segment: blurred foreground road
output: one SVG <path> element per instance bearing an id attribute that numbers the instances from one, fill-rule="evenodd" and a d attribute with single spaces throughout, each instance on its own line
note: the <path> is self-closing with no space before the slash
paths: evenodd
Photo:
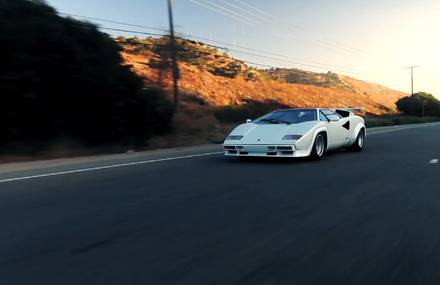
<path id="1" fill-rule="evenodd" d="M 440 165 L 434 160 L 440 158 L 440 124 L 368 135 L 366 150 L 361 153 L 336 152 L 319 162 L 256 159 L 245 161 L 225 158 L 219 154 L 162 161 L 18 180 L 0 182 L 0 285 L 38 284 L 51 285 L 84 284 L 149 284 L 153 285 L 170 284 L 247 284 L 251 285 L 294 284 L 440 284 Z M 18 170 L 0 175 L 0 180 L 70 170 L 62 165 L 34 170 Z M 75 166 L 87 168 L 105 165 L 104 161 Z M 129 159 L 119 163 L 130 163 Z"/>

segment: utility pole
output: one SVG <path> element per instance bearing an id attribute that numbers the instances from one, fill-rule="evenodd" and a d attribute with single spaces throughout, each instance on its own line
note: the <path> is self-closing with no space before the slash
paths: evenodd
<path id="1" fill-rule="evenodd" d="M 414 70 L 415 68 L 419 68 L 421 66 L 411 66 L 404 69 L 410 69 L 411 75 L 411 95 L 414 95 Z"/>
<path id="2" fill-rule="evenodd" d="M 175 40 L 174 29 L 173 17 L 172 6 L 172 0 L 167 0 L 168 8 L 169 21 L 170 39 L 170 54 L 172 62 L 173 84 L 173 94 L 175 107 L 177 108 L 179 103 L 179 92 L 178 81 L 180 77 L 178 64 L 177 61 L 176 38 Z"/>
<path id="3" fill-rule="evenodd" d="M 414 70 L 415 68 L 419 68 L 421 66 L 410 66 L 404 69 L 409 69 L 411 74 L 411 95 L 414 95 Z M 426 103 L 422 101 L 422 117 L 426 116 L 425 115 L 425 105 Z"/>

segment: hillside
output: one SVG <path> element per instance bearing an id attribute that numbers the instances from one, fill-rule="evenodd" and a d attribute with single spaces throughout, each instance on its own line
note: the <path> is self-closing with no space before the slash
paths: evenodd
<path id="1" fill-rule="evenodd" d="M 395 101 L 406 94 L 385 87 L 332 73 L 316 73 L 298 70 L 278 69 L 261 70 L 249 66 L 238 60 L 232 58 L 225 53 L 204 44 L 186 40 L 178 40 L 179 48 L 178 54 L 180 63 L 181 75 L 180 85 L 184 93 L 195 97 L 213 106 L 238 105 L 251 101 L 265 102 L 270 101 L 275 101 L 282 105 L 297 107 L 307 107 L 316 106 L 320 107 L 353 106 L 364 106 L 369 113 L 376 114 L 392 113 L 396 111 Z M 166 40 L 150 38 L 144 39 L 127 39 L 119 37 L 118 40 L 123 48 L 122 54 L 127 64 L 131 65 L 133 70 L 144 78 L 147 84 L 158 85 L 169 87 L 171 82 L 166 68 L 168 63 L 162 59 L 166 53 Z"/>
<path id="2" fill-rule="evenodd" d="M 180 71 L 181 107 L 176 116 L 176 125 L 185 127 L 176 128 L 174 133 L 162 139 L 161 144 L 169 145 L 174 139 L 186 144 L 220 141 L 235 121 L 242 120 L 244 116 L 254 117 L 278 107 L 326 107 L 361 106 L 367 108 L 367 113 L 379 115 L 396 113 L 395 102 L 406 94 L 385 87 L 332 73 L 317 73 L 293 69 L 257 69 L 246 64 L 211 46 L 190 40 L 178 39 L 178 55 Z M 166 38 L 148 38 L 142 39 L 117 37 L 117 41 L 122 47 L 122 55 L 127 65 L 144 79 L 145 85 L 160 86 L 166 89 L 171 89 L 171 75 Z"/>

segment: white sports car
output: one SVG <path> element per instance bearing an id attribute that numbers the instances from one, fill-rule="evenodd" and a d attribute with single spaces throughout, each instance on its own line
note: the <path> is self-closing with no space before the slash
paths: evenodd
<path id="1" fill-rule="evenodd" d="M 293 109 L 277 110 L 253 121 L 249 120 L 245 123 L 236 127 L 224 141 L 224 147 L 225 155 L 244 157 L 250 156 L 259 157 L 311 157 L 317 159 L 322 158 L 327 151 L 342 148 L 347 148 L 354 151 L 362 151 L 365 141 L 366 129 L 364 119 L 352 112 L 363 108 L 348 108 L 332 109 L 317 108 L 313 109 Z"/>

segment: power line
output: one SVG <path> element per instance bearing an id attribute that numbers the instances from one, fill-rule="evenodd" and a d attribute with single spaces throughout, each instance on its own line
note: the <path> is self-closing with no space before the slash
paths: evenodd
<path id="1" fill-rule="evenodd" d="M 245 17 L 243 20 L 243 18 L 227 12 L 223 10 L 216 9 L 216 8 L 206 4 L 207 3 L 197 1 L 195 0 L 188 0 L 191 2 L 197 5 L 219 13 L 223 15 L 233 19 L 237 21 L 242 22 L 251 25 L 253 24 L 247 20 Z"/>
<path id="2" fill-rule="evenodd" d="M 259 19 L 264 21 L 266 19 L 260 15 L 254 13 L 248 9 L 243 8 L 238 5 L 228 2 L 224 0 L 217 0 L 232 8 L 240 11 L 245 14 L 249 15 L 253 17 L 259 18 Z"/>
<path id="3" fill-rule="evenodd" d="M 154 27 L 147 26 L 134 24 L 123 22 L 99 18 L 80 15 L 76 14 L 66 13 L 62 13 L 58 13 L 69 16 L 77 17 L 110 23 L 134 27 L 138 27 L 148 29 L 156 30 L 160 31 L 167 32 L 167 30 Z M 213 40 L 206 38 L 184 33 L 177 33 L 190 38 L 200 39 L 225 45 L 232 46 L 238 48 L 252 51 L 264 54 L 268 54 L 272 55 L 286 59 L 290 59 L 291 58 L 284 55 L 278 54 L 260 50 L 249 48 L 229 43 Z M 354 72 L 352 71 L 358 72 L 357 69 L 342 67 L 337 66 L 328 64 L 324 64 L 317 62 L 309 62 L 315 65 L 319 65 L 319 68 L 323 67 L 328 68 L 335 68 L 341 71 L 346 72 Z M 127 30 L 106 28 L 103 27 L 103 29 L 118 31 L 125 32 L 131 32 Z M 154 35 L 161 35 L 159 34 L 147 33 L 139 31 L 135 32 L 139 34 Z M 307 63 L 297 63 L 305 66 L 310 65 Z M 298 60 L 295 61 L 298 62 Z"/>
<path id="4" fill-rule="evenodd" d="M 289 73 L 293 73 L 297 74 L 306 75 L 311 73 L 314 74 L 318 74 L 322 76 L 329 76 L 325 73 L 321 73 L 303 70 L 298 70 L 294 68 L 282 67 L 271 65 L 260 63 L 259 63 L 252 61 L 238 59 L 234 59 L 238 62 L 249 64 L 251 65 L 263 67 L 273 69 L 284 69 L 289 70 Z M 151 47 L 155 45 L 151 43 L 137 43 L 138 45 Z M 219 49 L 225 49 L 223 48 L 218 46 L 212 45 L 206 45 L 208 46 Z"/>
<path id="5" fill-rule="evenodd" d="M 110 20 L 106 19 L 87 16 L 82 15 L 60 12 L 58 14 L 67 16 L 80 18 L 93 20 L 97 21 L 110 23 L 127 26 L 148 29 L 155 30 L 164 32 L 168 32 L 168 30 L 154 27 L 135 24 L 124 22 Z M 270 54 L 275 56 L 279 56 L 283 57 L 282 55 L 250 48 L 238 45 L 220 41 L 210 39 L 190 34 L 179 32 L 175 32 L 183 36 L 196 39 L 204 40 L 234 47 L 261 53 L 265 53 Z M 99 26 L 103 29 L 116 31 L 127 32 L 135 32 L 139 34 L 154 35 L 161 35 L 163 34 L 157 34 L 139 31 L 134 31 L 112 28 L 108 28 L 101 26 Z"/>
<path id="6" fill-rule="evenodd" d="M 106 30 L 122 32 L 129 33 L 141 34 L 151 36 L 168 36 L 168 35 L 153 33 L 146 32 L 140 31 L 128 30 L 124 29 L 112 28 L 99 25 L 98 24 L 98 28 L 103 29 L 101 30 Z"/>
<path id="7" fill-rule="evenodd" d="M 275 69 L 288 70 L 289 74 L 290 73 L 305 75 L 309 75 L 318 74 L 318 75 L 327 77 L 329 76 L 325 73 L 320 73 L 302 70 L 298 70 L 289 68 L 282 68 L 275 66 L 264 64 L 254 62 L 245 60 L 238 60 L 241 62 L 256 66 L 259 66 L 271 69 Z"/>
<path id="8" fill-rule="evenodd" d="M 164 32 L 168 32 L 168 30 L 159 28 L 141 25 L 133 24 L 125 22 L 116 21 L 105 19 L 99 18 L 80 15 L 61 12 L 57 14 L 87 19 L 104 22 L 122 25 L 126 26 L 142 28 L 160 31 Z M 242 49 L 248 50 L 265 54 L 268 54 L 281 57 L 285 57 L 286 56 L 274 53 L 246 47 L 239 45 L 234 44 L 216 40 L 209 39 L 205 37 L 198 36 L 190 34 L 175 31 L 178 34 L 187 37 L 197 39 L 208 41 L 225 45 L 231 46 Z M 118 31 L 125 32 L 131 32 L 128 30 L 108 28 L 101 26 L 99 26 L 103 29 Z M 158 34 L 136 31 L 136 33 L 150 35 L 161 35 L 163 34 Z M 133 32 L 135 31 L 130 31 Z"/>
<path id="9" fill-rule="evenodd" d="M 259 18 L 260 21 L 258 22 L 270 23 L 274 21 L 278 21 L 273 16 L 264 12 L 260 12 L 260 14 L 263 14 L 265 18 L 261 18 L 261 17 L 262 16 L 253 14 L 253 17 Z M 333 49 L 331 50 L 335 51 L 334 47 L 330 47 L 325 45 L 318 41 L 318 44 L 324 48 L 329 49 Z M 211 7 L 202 6 L 211 10 L 215 12 L 220 12 L 219 10 Z M 246 4 L 247 7 L 253 7 L 252 5 Z M 194 1 L 193 0 L 189 0 L 189 1 L 194 3 Z M 241 1 L 240 1 L 239 3 L 246 3 Z M 289 29 L 291 28 L 287 27 L 288 30 L 291 30 Z M 223 2 L 225 1 L 221 0 L 219 0 Z M 295 40 L 298 40 L 296 37 Z"/>
<path id="10" fill-rule="evenodd" d="M 237 12 L 235 11 L 218 4 L 209 0 L 197 0 L 198 2 L 202 2 L 210 4 L 212 6 L 231 14 L 244 19 L 250 22 L 251 22 L 251 20 L 248 16 L 241 14 L 243 13 Z"/>
<path id="11" fill-rule="evenodd" d="M 250 64 L 254 65 L 268 68 L 281 69 L 290 69 L 289 72 L 293 73 L 302 74 L 306 74 L 310 71 L 302 71 L 298 70 L 298 71 L 291 69 L 293 68 L 275 66 L 261 63 L 259 63 L 252 61 L 237 59 L 235 59 L 236 61 Z M 214 45 L 206 44 L 201 43 L 201 44 L 217 49 L 227 51 L 232 51 L 228 48 Z M 139 45 L 152 46 L 153 46 L 153 44 L 143 43 L 138 43 Z M 244 52 L 242 52 L 249 55 L 253 55 L 261 57 L 261 56 L 255 54 Z M 134 33 L 140 33 L 142 32 L 135 31 L 131 31 Z M 325 76 L 327 74 L 323 73 L 318 73 Z M 125 32 L 131 32 L 126 30 L 121 30 Z M 231 50 L 237 52 L 241 52 L 236 50 Z M 314 67 L 317 68 L 319 67 Z M 322 69 L 324 68 L 319 68 Z M 318 72 L 313 72 L 316 73 Z"/>
<path id="12" fill-rule="evenodd" d="M 177 32 L 181 35 L 185 37 L 203 40 L 245 50 L 252 52 L 248 52 L 227 47 L 208 45 L 210 46 L 224 50 L 240 53 L 272 60 L 279 62 L 287 62 L 307 67 L 323 69 L 332 69 L 336 71 L 356 74 L 360 74 L 359 70 L 354 68 L 342 67 L 334 65 L 317 62 L 306 62 L 298 60 L 295 60 L 285 55 L 264 51 L 257 49 L 249 48 L 242 46 L 221 41 L 213 40 L 206 38 L 189 34 Z M 75 14 L 60 12 L 59 14 L 87 19 L 109 23 L 128 26 L 160 31 L 164 32 L 168 32 L 168 30 L 147 26 L 118 21 Z M 142 31 L 111 28 L 99 25 L 103 30 L 120 31 L 118 32 L 133 33 L 154 36 L 168 36 L 165 34 L 161 34 Z M 261 54 L 255 54 L 254 52 L 259 53 Z"/>
<path id="13" fill-rule="evenodd" d="M 321 66 L 317 65 L 305 64 L 302 63 L 289 60 L 281 59 L 277 58 L 258 54 L 229 48 L 228 47 L 216 46 L 217 45 L 204 44 L 206 45 L 214 48 L 221 49 L 221 50 L 234 52 L 248 55 L 267 59 L 280 62 L 288 62 L 293 64 L 300 65 L 305 67 L 321 69 L 328 69 L 328 67 Z M 142 34 L 146 35 L 159 36 L 169 36 L 167 35 L 157 34 L 139 31 L 111 28 L 107 27 L 99 26 L 101 29 L 114 31 L 118 31 L 128 33 Z M 335 71 L 350 73 L 357 74 L 359 75 L 360 73 L 353 72 L 344 70 L 340 70 L 335 68 L 332 69 Z"/>
<path id="14" fill-rule="evenodd" d="M 271 69 L 279 69 L 284 70 L 282 69 L 288 70 L 289 74 L 290 73 L 305 75 L 309 75 L 318 74 L 318 75 L 327 77 L 328 75 L 325 73 L 320 73 L 308 71 L 298 70 L 287 68 L 282 68 L 275 66 L 264 64 L 254 62 L 245 60 L 238 60 L 241 62 L 249 64 L 256 66 L 259 66 Z"/>
<path id="15" fill-rule="evenodd" d="M 266 16 L 268 16 L 272 17 L 271 15 L 266 12 L 261 10 L 262 9 L 256 8 L 257 7 L 251 5 L 246 2 L 239 0 L 233 0 L 237 3 L 242 4 L 240 5 L 245 6 L 253 10 L 261 15 Z"/>
<path id="16" fill-rule="evenodd" d="M 289 69 L 289 73 L 303 74 L 314 73 L 319 74 L 323 76 L 328 76 L 324 73 L 320 73 L 308 71 L 297 70 L 291 68 L 275 66 L 261 63 L 259 63 L 252 61 L 243 60 L 235 59 L 236 61 L 253 65 L 258 66 L 274 69 Z M 170 35 L 165 35 L 145 32 L 132 30 L 121 29 L 99 26 L 97 26 L 101 29 L 105 30 L 118 31 L 127 33 L 142 34 L 152 36 L 159 36 L 170 37 Z M 213 48 L 228 51 L 231 49 L 224 47 L 213 45 L 203 43 L 199 43 Z M 144 43 L 138 43 L 139 45 L 150 46 L 148 47 L 154 46 L 154 44 Z M 245 53 L 250 55 L 261 56 L 259 55 L 254 54 L 250 53 Z M 241 51 L 233 50 L 232 51 L 239 52 Z"/>
<path id="17" fill-rule="evenodd" d="M 328 67 L 312 64 L 306 64 L 286 59 L 281 59 L 269 56 L 261 55 L 244 51 L 237 50 L 226 48 L 221 48 L 223 49 L 231 51 L 248 55 L 267 59 L 280 62 L 288 62 L 294 64 L 303 66 L 311 68 L 326 69 L 328 69 Z M 359 75 L 360 73 L 335 68 L 332 69 L 336 71 L 343 72 L 357 74 Z"/>
<path id="18" fill-rule="evenodd" d="M 226 5 L 241 11 L 247 14 L 260 20 L 260 22 L 271 23 L 274 21 L 278 21 L 274 16 L 267 13 L 245 2 L 238 0 L 233 0 L 241 5 L 247 7 L 247 9 L 239 6 L 240 5 L 233 4 L 224 0 L 218 0 Z M 353 47 L 349 49 L 340 44 L 322 40 L 316 40 L 322 47 L 336 51 L 334 47 L 338 46 L 346 51 L 351 52 L 355 49 Z M 286 25 L 294 26 L 287 23 Z M 295 28 L 300 29 L 299 27 L 295 26 Z M 249 10 L 255 10 L 253 12 Z"/>
<path id="19" fill-rule="evenodd" d="M 246 2 L 239 0 L 232 0 L 243 6 L 254 11 L 254 13 L 258 13 L 258 15 L 253 13 L 254 17 L 259 17 L 260 20 L 263 15 L 263 22 L 269 23 L 275 21 L 281 23 L 285 26 L 289 27 L 294 28 L 299 31 L 304 32 L 304 28 L 297 25 L 294 25 L 290 23 L 284 22 L 279 21 L 275 16 L 260 9 Z M 314 41 L 325 48 L 330 49 L 334 51 L 344 50 L 346 52 L 359 54 L 360 53 L 366 54 L 365 52 L 355 48 L 350 47 L 346 45 L 330 41 L 329 40 L 318 39 Z M 221 0 L 224 4 L 227 1 Z M 234 6 L 238 6 L 231 4 L 228 6 Z"/>
<path id="20" fill-rule="evenodd" d="M 81 18 L 86 19 L 109 23 L 116 24 L 133 27 L 140 28 L 155 30 L 157 31 L 168 32 L 168 30 L 159 28 L 141 25 L 128 23 L 127 22 L 123 22 L 111 20 L 100 18 L 93 17 L 75 14 L 68 13 L 62 12 L 58 12 L 59 15 L 65 15 L 65 16 Z"/>
<path id="21" fill-rule="evenodd" d="M 174 37 L 174 28 L 172 16 L 172 5 L 171 0 L 167 0 L 168 2 L 168 6 L 170 26 L 170 35 L 154 33 L 142 31 L 138 31 L 108 27 L 98 25 L 98 28 L 105 30 L 118 31 L 128 33 L 145 34 L 143 35 L 166 37 L 166 36 L 170 37 L 172 43 L 172 47 L 174 47 L 174 52 L 176 52 Z M 166 30 L 158 28 L 145 26 L 110 20 L 92 17 L 85 16 L 66 13 L 58 13 L 60 14 L 72 17 L 80 17 L 93 20 L 116 24 L 142 28 L 156 30 L 165 32 Z M 174 95 L 176 107 L 178 100 L 178 88 L 176 91 L 177 86 L 178 74 L 178 67 L 176 57 L 177 53 L 174 53 L 174 57 L 172 54 L 173 62 L 173 73 Z M 215 47 L 213 48 L 222 49 L 228 51 L 232 51 L 249 55 L 273 60 L 278 61 L 285 62 L 286 60 L 258 54 L 246 52 L 238 50 L 234 50 L 226 47 L 222 47 L 206 44 L 204 45 Z M 277 67 L 265 64 L 242 60 L 236 60 L 239 62 L 251 64 L 257 66 L 262 66 L 268 68 L 273 68 L 280 69 Z M 323 67 L 316 65 L 305 64 L 288 60 L 287 62 L 293 63 L 297 65 L 300 65 L 322 69 Z M 305 75 L 309 74 L 314 72 L 309 72 L 305 71 L 289 69 L 289 73 L 295 73 Z M 329 76 L 326 74 L 320 73 L 321 76 Z M 263 52 L 255 49 L 254 51 Z M 77 23 L 81 25 L 86 25 L 81 23 Z M 196 37 L 196 36 L 189 35 L 189 36 Z M 205 0 L 209 2 L 211 1 Z M 324 65 L 318 64 L 322 66 Z M 245 49 L 244 47 L 241 48 Z"/>
<path id="22" fill-rule="evenodd" d="M 351 46 L 344 43 L 341 43 L 334 40 L 328 39 L 323 39 L 323 41 L 330 43 L 337 47 L 339 46 L 339 47 L 347 49 L 352 51 L 355 52 L 359 53 L 363 55 L 367 55 L 368 56 L 369 54 L 361 49 L 354 47 Z"/>
<path id="23" fill-rule="evenodd" d="M 328 43 L 338 46 L 347 50 L 358 51 L 364 52 L 356 48 L 353 48 L 345 44 L 341 44 L 334 41 L 318 39 L 317 41 L 321 43 Z M 233 1 L 239 2 L 247 6 L 252 8 L 256 11 L 260 13 L 268 15 L 271 18 L 276 20 L 276 17 L 273 15 L 261 10 L 256 7 L 245 2 L 241 0 L 235 0 Z M 304 31 L 304 27 L 302 27 L 298 25 L 294 25 L 290 23 L 284 23 L 286 24 L 297 29 L 301 31 Z"/>

